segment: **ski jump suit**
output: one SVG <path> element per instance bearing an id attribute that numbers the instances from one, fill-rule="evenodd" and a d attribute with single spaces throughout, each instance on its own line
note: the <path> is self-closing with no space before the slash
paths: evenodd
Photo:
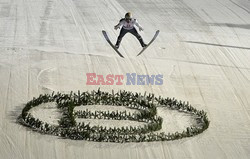
<path id="1" fill-rule="evenodd" d="M 139 41 L 142 47 L 148 46 L 144 43 L 144 42 L 142 38 L 135 28 L 134 25 L 135 25 L 140 29 L 138 30 L 143 30 L 143 29 L 139 24 L 136 19 L 132 18 L 131 19 L 130 21 L 126 21 L 124 17 L 123 19 L 121 19 L 119 23 L 116 27 L 119 28 L 121 25 L 122 27 L 121 31 L 120 29 L 120 33 L 119 35 L 116 43 L 116 47 L 118 48 L 122 39 L 125 34 L 129 32 L 130 33 L 134 35 Z"/>

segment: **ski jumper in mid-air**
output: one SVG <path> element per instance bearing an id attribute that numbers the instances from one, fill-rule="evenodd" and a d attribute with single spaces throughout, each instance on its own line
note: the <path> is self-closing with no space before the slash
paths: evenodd
<path id="1" fill-rule="evenodd" d="M 127 33 L 129 32 L 130 33 L 134 35 L 139 41 L 142 47 L 146 47 L 148 45 L 146 44 L 145 44 L 141 36 L 137 31 L 135 27 L 135 24 L 139 29 L 139 31 L 143 31 L 143 29 L 137 21 L 136 19 L 132 18 L 132 14 L 129 12 L 125 14 L 125 18 L 122 18 L 119 23 L 115 26 L 114 27 L 116 30 L 122 26 L 121 30 L 116 43 L 115 46 L 118 49 L 122 40 L 123 36 Z"/>

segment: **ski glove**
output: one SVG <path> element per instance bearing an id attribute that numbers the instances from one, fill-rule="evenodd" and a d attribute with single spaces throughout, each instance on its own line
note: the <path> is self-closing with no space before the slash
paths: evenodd
<path id="1" fill-rule="evenodd" d="M 141 27 L 139 27 L 139 31 L 143 31 L 144 29 Z"/>
<path id="2" fill-rule="evenodd" d="M 121 28 L 117 25 L 113 27 L 115 28 L 113 29 L 118 30 L 116 29 Z"/>

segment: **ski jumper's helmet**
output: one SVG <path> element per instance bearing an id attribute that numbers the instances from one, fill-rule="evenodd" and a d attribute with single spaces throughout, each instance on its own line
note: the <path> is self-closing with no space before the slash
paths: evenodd
<path id="1" fill-rule="evenodd" d="M 132 16 L 131 12 L 127 12 L 125 15 L 125 19 L 131 19 L 132 17 Z"/>

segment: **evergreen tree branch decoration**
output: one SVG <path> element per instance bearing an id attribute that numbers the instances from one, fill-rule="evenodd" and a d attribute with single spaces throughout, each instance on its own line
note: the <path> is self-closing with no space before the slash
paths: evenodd
<path id="1" fill-rule="evenodd" d="M 101 142 L 114 142 L 118 143 L 131 142 L 141 142 L 164 141 L 174 140 L 193 136 L 201 133 L 208 128 L 210 121 L 208 120 L 207 113 L 203 110 L 198 110 L 190 105 L 188 102 L 183 102 L 173 98 L 169 98 L 157 97 L 153 94 L 147 94 L 146 92 L 142 95 L 138 93 L 129 92 L 124 90 L 115 93 L 112 89 L 112 93 L 106 92 L 102 92 L 99 88 L 97 91 L 87 92 L 82 92 L 78 91 L 77 93 L 70 92 L 69 94 L 64 94 L 59 92 L 50 94 L 45 94 L 33 99 L 27 103 L 23 109 L 21 114 L 18 118 L 21 124 L 41 133 L 53 135 L 76 140 L 83 140 Z M 163 107 L 192 115 L 196 118 L 197 124 L 191 126 L 180 132 L 171 133 L 163 132 L 156 132 L 162 129 L 163 118 L 157 115 L 157 107 Z M 59 126 L 51 125 L 38 119 L 35 119 L 29 111 L 31 109 L 38 106 L 43 103 L 49 103 L 52 102 L 56 102 L 57 108 L 63 111 L 63 115 L 59 121 Z M 92 126 L 88 123 L 80 122 L 82 123 L 77 122 L 76 118 L 92 119 L 119 120 L 128 120 L 142 122 L 146 125 L 143 126 L 109 127 L 99 126 Z M 122 106 L 137 110 L 137 112 L 133 113 L 125 111 L 121 112 L 115 111 L 102 111 L 98 110 L 96 111 L 82 110 L 74 111 L 75 107 L 83 106 L 86 105 Z"/>

